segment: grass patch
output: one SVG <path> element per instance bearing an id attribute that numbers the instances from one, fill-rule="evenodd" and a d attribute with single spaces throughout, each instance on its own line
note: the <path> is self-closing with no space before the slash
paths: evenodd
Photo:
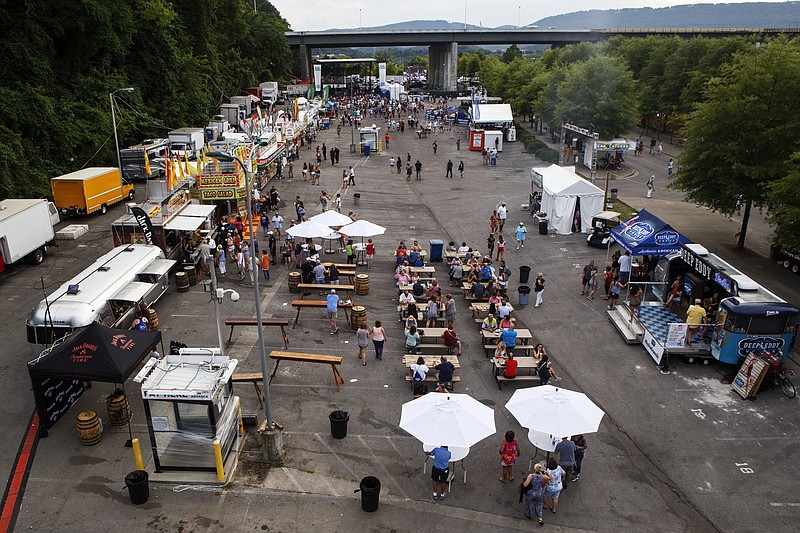
<path id="1" fill-rule="evenodd" d="M 608 204 L 611 204 L 613 207 L 607 210 L 619 212 L 621 215 L 621 221 L 625 221 L 629 219 L 638 212 L 638 211 L 627 204 L 618 199 L 616 200 L 609 200 Z"/>

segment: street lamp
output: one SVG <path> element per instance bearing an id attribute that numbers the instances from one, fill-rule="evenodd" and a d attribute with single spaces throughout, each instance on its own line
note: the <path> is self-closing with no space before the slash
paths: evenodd
<path id="1" fill-rule="evenodd" d="M 262 384 L 264 396 L 264 410 L 267 433 L 273 434 L 275 427 L 273 422 L 269 388 L 266 351 L 265 352 L 259 284 L 255 243 L 255 233 L 253 224 L 252 209 L 251 205 L 252 201 L 251 183 L 253 178 L 253 172 L 248 169 L 244 161 L 238 156 L 220 152 L 209 152 L 207 156 L 224 161 L 235 162 L 239 165 L 245 174 L 246 204 L 248 220 L 248 228 L 250 235 L 250 255 L 255 303 L 258 338 L 262 376 Z M 277 446 L 277 452 L 280 456 L 282 446 Z M 256 151 L 252 151 L 249 160 L 252 164 L 252 156 Z"/>
<path id="2" fill-rule="evenodd" d="M 134 91 L 134 88 L 130 87 L 121 88 L 109 93 L 109 97 L 111 106 L 112 118 L 115 141 L 116 154 L 118 162 L 118 166 L 120 171 L 120 175 L 122 176 L 122 170 L 120 152 L 117 130 L 115 113 L 114 102 L 114 95 L 118 92 L 127 92 L 129 93 Z"/>

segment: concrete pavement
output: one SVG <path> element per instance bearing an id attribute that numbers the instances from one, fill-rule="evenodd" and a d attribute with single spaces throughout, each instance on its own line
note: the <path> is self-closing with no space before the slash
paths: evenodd
<path id="1" fill-rule="evenodd" d="M 384 361 L 370 359 L 366 368 L 357 363 L 354 332 L 343 327 L 338 336 L 329 336 L 322 312 L 305 311 L 297 328 L 290 331 L 291 350 L 342 355 L 345 384 L 337 394 L 328 369 L 296 364 L 282 366 L 271 388 L 276 419 L 285 425 L 286 462 L 283 468 L 265 469 L 255 464 L 252 444 L 234 484 L 225 491 L 151 483 L 151 501 L 140 508 L 130 505 L 121 480 L 134 465 L 123 433 L 106 434 L 99 445 L 89 448 L 79 446 L 71 416 L 84 408 L 102 409 L 104 389 L 96 385 L 40 444 L 17 525 L 19 531 L 127 528 L 131 531 L 306 531 L 312 527 L 336 530 L 415 530 L 426 527 L 511 531 L 536 527 L 524 519 L 514 486 L 498 482 L 500 437 L 506 429 L 514 429 L 524 452 L 514 473 L 518 481 L 534 453 L 524 431 L 503 407 L 519 383 L 497 390 L 465 300 L 454 291 L 459 311 L 456 328 L 465 345 L 457 392 L 467 393 L 495 409 L 498 434 L 473 446 L 465 463 L 467 483 L 458 467 L 452 493 L 445 502 L 431 502 L 429 474 L 422 475 L 422 445 L 397 427 L 402 403 L 411 399 L 400 358 L 402 344 L 392 284 L 392 250 L 400 239 L 463 241 L 483 249 L 492 208 L 502 200 L 511 206 L 506 234 L 519 221 L 530 222 L 529 214 L 519 209 L 530 191 L 530 167 L 537 163 L 518 144 L 508 143 L 495 168 L 482 166 L 480 152 L 455 151 L 455 137 L 440 134 L 438 155 L 431 151 L 432 138 L 420 140 L 413 133 L 393 134 L 391 152 L 423 161 L 423 181 L 407 183 L 404 175 L 389 174 L 388 154 L 356 159 L 346 152 L 350 135 L 330 130 L 319 134 L 318 142 L 342 148 L 342 162 L 334 171 L 323 161 L 322 189 L 336 194 L 342 168 L 355 164 L 357 187 L 346 192 L 344 209 L 388 228 L 385 235 L 375 238 L 379 256 L 370 277 L 370 295 L 355 299 L 367 307 L 368 323 L 382 319 L 389 335 Z M 509 292 L 516 292 L 518 267 L 524 264 L 544 273 L 547 281 L 543 308 L 519 307 L 515 314 L 549 350 L 565 388 L 584 391 L 607 412 L 599 432 L 591 435 L 582 478 L 563 493 L 557 514 L 546 512 L 547 529 L 596 531 L 793 531 L 800 511 L 796 495 L 797 466 L 789 452 L 800 422 L 795 402 L 774 391 L 762 393 L 755 402 L 742 402 L 721 382 L 722 366 L 678 365 L 670 376 L 662 376 L 641 346 L 626 346 L 605 317 L 605 301 L 579 298 L 580 267 L 599 252 L 586 246 L 584 236 L 541 236 L 531 230 L 524 250 L 509 249 L 505 258 L 514 271 Z M 199 286 L 184 294 L 171 289 L 157 307 L 165 339 L 212 347 L 216 338 L 208 298 Z M 2 378 L 11 422 L 1 457 L 9 465 L 21 434 L 19 421 L 33 409 L 21 352 L 25 344 L 17 326 L 40 296 L 34 289 L 22 292 L 13 311 L 16 325 L 2 334 L 18 355 Z M 261 289 L 266 316 L 293 316 L 284 269 L 272 267 L 272 284 Z M 353 491 L 363 475 L 375 475 L 382 481 L 382 502 L 378 513 L 364 514 Z M 243 372 L 259 369 L 255 330 L 239 328 L 230 355 L 240 358 Z M 318 213 L 318 189 L 299 178 L 277 184 L 287 202 L 300 193 L 310 214 Z M 350 412 L 349 435 L 339 442 L 330 437 L 327 414 L 337 408 Z M 223 317 L 253 313 L 252 293 L 242 284 L 240 303 L 223 302 Z M 55 265 L 100 253 L 78 242 L 57 250 Z M 137 387 L 130 387 L 136 437 L 148 441 Z M 98 227 L 92 242 L 110 247 L 109 218 L 91 220 Z M 465 179 L 444 177 L 447 158 L 466 163 Z M 247 412 L 256 412 L 258 405 L 250 385 L 236 387 Z M 635 180 L 619 187 L 624 199 L 635 197 Z M 283 345 L 268 329 L 267 349 L 277 349 Z M 15 288 L 2 285 L 0 299 L 13 298 Z M 69 276 L 51 271 L 46 285 Z M 40 272 L 29 268 L 25 282 L 30 284 Z M 439 280 L 446 280 L 444 265 L 437 264 Z M 358 206 L 353 204 L 353 192 L 362 193 Z"/>

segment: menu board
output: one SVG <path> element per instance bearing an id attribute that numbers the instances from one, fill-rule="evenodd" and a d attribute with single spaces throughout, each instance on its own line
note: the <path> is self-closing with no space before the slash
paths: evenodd
<path id="1" fill-rule="evenodd" d="M 747 356 L 747 357 L 738 372 L 731 385 L 733 389 L 745 399 L 754 396 L 767 373 L 769 366 L 765 360 L 752 353 Z"/>
<path id="2" fill-rule="evenodd" d="M 82 380 L 66 379 L 60 379 L 53 377 L 40 379 L 33 379 L 33 390 L 41 424 L 48 429 L 52 428 L 58 420 L 62 417 L 84 392 L 84 388 Z"/>

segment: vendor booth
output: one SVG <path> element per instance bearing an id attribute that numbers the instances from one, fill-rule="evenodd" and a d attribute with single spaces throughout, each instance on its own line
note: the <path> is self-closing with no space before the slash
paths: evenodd
<path id="1" fill-rule="evenodd" d="M 372 126 L 359 129 L 359 140 L 362 153 L 367 156 L 378 151 L 380 128 L 373 124 Z"/>
<path id="2" fill-rule="evenodd" d="M 140 204 L 132 204 L 133 207 L 139 207 L 149 219 L 152 233 L 151 235 L 152 243 L 160 247 L 168 259 L 181 260 L 183 255 L 183 244 L 185 237 L 197 241 L 201 232 L 212 233 L 215 226 L 214 219 L 215 205 L 201 205 L 191 202 L 188 184 L 184 184 L 177 190 L 170 193 L 162 200 L 154 198 Z M 127 244 L 147 244 L 146 232 L 129 208 L 127 213 L 118 218 L 112 225 L 112 233 L 115 247 Z M 159 180 L 151 180 L 150 184 Z"/>
<path id="3" fill-rule="evenodd" d="M 516 141 L 516 131 L 512 134 L 507 134 L 513 127 L 513 114 L 510 104 L 482 104 L 473 100 L 471 114 L 469 146 L 470 150 L 496 149 L 502 151 L 504 132 L 508 142 Z"/>
<path id="4" fill-rule="evenodd" d="M 611 229 L 611 238 L 633 256 L 652 255 L 661 256 L 680 251 L 682 245 L 692 242 L 676 231 L 668 224 L 645 210 L 641 210 L 635 216 Z"/>
<path id="5" fill-rule="evenodd" d="M 574 167 L 561 167 L 554 164 L 544 168 L 532 168 L 532 181 L 534 186 L 539 186 L 542 190 L 542 195 L 540 211 L 546 214 L 549 219 L 549 227 L 562 236 L 572 234 L 579 214 L 579 232 L 584 233 L 591 231 L 591 223 L 594 216 L 603 210 L 604 191 L 575 173 Z"/>
<path id="6" fill-rule="evenodd" d="M 37 359 L 27 363 L 38 416 L 43 428 L 50 429 L 78 400 L 84 392 L 84 382 L 96 381 L 123 385 L 134 370 L 161 342 L 160 331 L 117 330 L 94 323 L 66 337 L 41 353 Z"/>
<path id="7" fill-rule="evenodd" d="M 229 479 L 234 469 L 242 434 L 239 397 L 234 396 L 230 379 L 239 361 L 220 355 L 220 348 L 181 348 L 178 354 L 171 354 L 161 358 L 151 358 L 134 380 L 140 383 L 153 457 L 155 472 L 174 471 L 220 471 L 215 455 L 215 444 L 218 444 L 221 454 L 221 463 L 225 464 L 224 478 Z"/>

